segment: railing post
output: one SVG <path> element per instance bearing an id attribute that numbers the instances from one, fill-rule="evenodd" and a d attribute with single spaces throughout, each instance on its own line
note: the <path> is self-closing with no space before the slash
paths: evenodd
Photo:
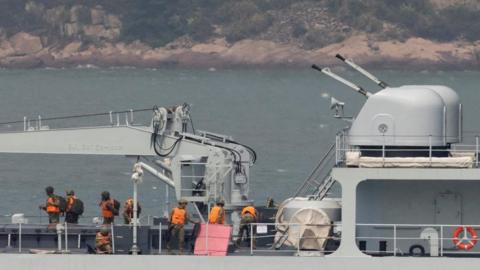
<path id="1" fill-rule="evenodd" d="M 476 151 L 475 152 L 476 166 L 478 169 L 479 161 L 479 137 L 477 134 L 475 138 L 476 140 L 476 149 L 475 147 Z"/>
<path id="2" fill-rule="evenodd" d="M 383 136 L 382 149 L 382 167 L 386 166 L 385 165 L 385 136 L 383 133 L 382 138 Z"/>
<path id="3" fill-rule="evenodd" d="M 432 135 L 429 135 L 429 156 L 430 168 L 432 165 Z"/>
<path id="4" fill-rule="evenodd" d="M 208 249 L 209 245 L 208 241 L 209 237 L 208 239 L 209 229 L 209 221 L 207 218 L 206 224 L 205 245 L 206 249 L 205 247 L 206 256 L 210 256 L 209 255 Z M 210 213 L 211 210 L 210 203 L 208 203 L 208 212 L 206 213 Z"/>
<path id="5" fill-rule="evenodd" d="M 300 246 L 301 238 L 300 231 L 302 230 L 298 229 L 297 230 L 298 234 L 297 236 L 298 240 L 297 249 L 297 255 L 301 254 L 300 253 Z"/>
<path id="6" fill-rule="evenodd" d="M 159 243 L 159 249 L 158 254 L 161 255 L 162 245 L 162 225 L 163 224 L 159 223 L 159 235 L 158 239 Z"/>
<path id="7" fill-rule="evenodd" d="M 443 257 L 443 240 L 444 242 L 443 234 L 443 230 L 444 226 L 442 224 L 440 227 L 440 256 Z"/>
<path id="8" fill-rule="evenodd" d="M 62 251 L 62 238 L 61 229 L 61 225 L 59 222 L 57 225 L 56 223 L 57 240 L 58 244 L 57 245 L 57 250 L 60 254 Z"/>
<path id="9" fill-rule="evenodd" d="M 397 246 L 397 226 L 395 223 L 393 226 L 393 235 L 394 245 L 393 256 L 396 256 Z"/>
<path id="10" fill-rule="evenodd" d="M 339 147 L 339 136 L 337 133 L 335 140 L 335 165 L 338 165 L 339 161 L 338 162 L 339 157 L 338 159 L 339 153 L 338 155 Z"/>
<path id="11" fill-rule="evenodd" d="M 252 223 L 249 224 L 250 228 L 250 255 L 253 255 L 253 227 Z"/>
<path id="12" fill-rule="evenodd" d="M 65 229 L 64 227 L 65 239 L 65 252 L 68 252 L 68 227 L 67 222 L 64 222 L 64 225 Z"/>
<path id="13" fill-rule="evenodd" d="M 22 224 L 21 222 L 17 225 L 19 225 L 19 253 L 21 253 L 22 249 Z"/>
<path id="14" fill-rule="evenodd" d="M 115 238 L 114 229 L 114 225 L 113 223 L 109 224 L 111 225 L 111 234 L 112 250 L 112 254 L 115 254 Z"/>

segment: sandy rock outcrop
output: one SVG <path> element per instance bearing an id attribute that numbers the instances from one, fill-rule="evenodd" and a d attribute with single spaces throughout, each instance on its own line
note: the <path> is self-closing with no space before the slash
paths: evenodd
<path id="1" fill-rule="evenodd" d="M 94 25 L 104 24 L 106 14 L 102 7 L 97 6 L 97 7 L 90 10 L 91 22 Z"/>
<path id="2" fill-rule="evenodd" d="M 478 50 L 478 46 L 473 43 L 452 42 L 448 43 L 437 42 L 420 38 L 411 38 L 403 42 L 397 41 L 371 41 L 367 35 L 359 35 L 351 37 L 345 41 L 327 46 L 316 51 L 318 53 L 324 53 L 332 57 L 336 54 L 339 53 L 355 59 L 359 63 L 369 64 L 382 61 L 387 62 L 405 63 L 406 62 L 435 65 L 445 65 L 446 63 L 457 64 L 464 62 L 474 63 L 476 61 L 474 52 Z"/>
<path id="3" fill-rule="evenodd" d="M 43 49 L 43 46 L 40 37 L 32 35 L 28 33 L 22 32 L 21 32 L 11 37 L 9 41 L 11 45 L 15 51 L 16 54 L 21 55 L 25 55 L 37 53 Z"/>
<path id="4" fill-rule="evenodd" d="M 10 56 L 15 54 L 15 50 L 12 46 L 9 41 L 5 40 L 1 41 L 0 42 L 0 59 Z"/>

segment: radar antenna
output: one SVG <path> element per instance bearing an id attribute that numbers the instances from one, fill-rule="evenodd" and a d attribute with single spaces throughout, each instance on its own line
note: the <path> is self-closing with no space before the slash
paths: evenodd
<path id="1" fill-rule="evenodd" d="M 372 95 L 372 93 L 357 85 L 345 79 L 334 73 L 328 68 L 321 68 L 314 64 L 313 63 L 312 68 L 319 71 L 336 80 L 342 83 L 368 98 L 368 97 Z"/>
<path id="2" fill-rule="evenodd" d="M 379 79 L 375 76 L 355 63 L 354 62 L 352 59 L 348 59 L 339 54 L 336 54 L 336 58 L 340 59 L 342 61 L 350 66 L 374 82 L 383 89 L 389 86 L 387 83 Z"/>

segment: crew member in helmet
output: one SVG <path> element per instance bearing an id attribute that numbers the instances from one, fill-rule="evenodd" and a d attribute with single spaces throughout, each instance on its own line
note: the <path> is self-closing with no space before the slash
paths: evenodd
<path id="1" fill-rule="evenodd" d="M 60 212 L 60 202 L 58 198 L 54 193 L 54 188 L 50 186 L 49 186 L 45 188 L 45 189 L 47 197 L 47 200 L 45 205 L 40 205 L 39 208 L 42 209 L 47 212 L 47 213 L 49 217 L 49 223 L 52 224 L 59 223 Z"/>
<path id="2" fill-rule="evenodd" d="M 74 204 L 75 204 L 77 199 L 73 190 L 69 190 L 66 192 L 67 198 L 67 202 L 65 214 L 65 222 L 70 223 L 76 224 L 78 223 L 79 215 L 73 208 Z"/>
<path id="3" fill-rule="evenodd" d="M 132 221 L 134 213 L 134 202 L 132 198 L 128 198 L 125 202 L 124 205 L 123 216 L 124 220 L 124 224 L 130 224 Z M 140 205 L 137 200 L 137 218 L 138 218 L 141 212 L 141 205 Z"/>
<path id="4" fill-rule="evenodd" d="M 249 241 L 250 240 L 250 236 L 253 236 L 253 239 L 248 243 L 252 242 L 252 248 L 256 247 L 255 235 L 254 234 L 255 231 L 252 227 L 253 231 L 251 233 L 250 231 L 252 222 L 253 223 L 257 223 L 258 213 L 253 204 L 254 203 L 250 203 L 250 204 L 243 208 L 241 213 L 241 217 L 239 233 L 237 240 L 236 245 L 238 248 L 240 246 L 243 238 L 244 233 L 246 233 L 246 237 Z"/>
<path id="5" fill-rule="evenodd" d="M 209 216 L 209 223 L 212 224 L 225 224 L 225 219 L 224 200 L 219 200 L 215 203 L 217 204 L 211 209 Z"/>
<path id="6" fill-rule="evenodd" d="M 185 233 L 184 226 L 187 221 L 197 224 L 198 222 L 191 219 L 187 212 L 186 207 L 189 202 L 184 199 L 178 200 L 178 206 L 172 209 L 169 219 L 169 230 L 170 236 L 167 242 L 167 249 L 169 254 L 171 254 L 171 250 L 172 240 L 177 237 L 178 242 L 179 252 L 182 256 L 184 249 L 184 245 Z"/>
<path id="7" fill-rule="evenodd" d="M 96 252 L 98 254 L 112 254 L 112 250 L 111 239 L 110 235 L 109 230 L 106 226 L 102 226 L 99 232 L 97 232 L 95 240 Z"/>
<path id="8" fill-rule="evenodd" d="M 107 191 L 103 191 L 101 194 L 101 201 L 99 205 L 101 209 L 103 220 L 103 224 L 112 224 L 114 221 L 115 210 L 114 201 L 110 196 L 110 193 Z"/>

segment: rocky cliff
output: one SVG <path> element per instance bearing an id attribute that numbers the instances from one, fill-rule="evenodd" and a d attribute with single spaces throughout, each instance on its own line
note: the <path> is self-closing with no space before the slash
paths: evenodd
<path id="1" fill-rule="evenodd" d="M 157 46 L 146 39 L 131 40 L 124 37 L 128 20 L 125 14 L 103 6 L 90 4 L 60 5 L 46 4 L 42 1 L 26 1 L 19 8 L 24 12 L 25 20 L 38 23 L 38 27 L 23 27 L 2 26 L 0 21 L 0 67 L 15 68 L 60 67 L 74 67 L 84 65 L 92 65 L 104 67 L 117 66 L 157 67 L 173 65 L 203 67 L 242 66 L 308 66 L 312 63 L 327 65 L 338 64 L 333 57 L 338 52 L 353 58 L 358 62 L 368 66 L 394 68 L 452 68 L 459 69 L 480 67 L 480 42 L 474 39 L 456 38 L 452 40 L 436 40 L 410 34 L 406 35 L 401 23 L 395 24 L 388 20 L 380 21 L 368 19 L 369 24 L 380 23 L 381 30 L 371 31 L 364 27 L 359 27 L 348 20 L 340 19 L 332 11 L 326 3 L 320 5 L 313 1 L 301 1 L 266 10 L 243 11 L 242 15 L 251 12 L 250 16 L 238 19 L 247 23 L 255 22 L 248 32 L 236 25 L 237 21 L 223 24 L 214 24 L 210 32 L 206 32 L 199 38 L 195 38 L 199 26 L 189 26 L 196 31 L 179 32 L 170 42 Z M 441 9 L 447 9 L 456 3 L 444 0 L 431 0 Z M 238 9 L 253 8 L 246 6 L 237 6 Z M 200 24 L 193 16 L 193 24 Z M 137 31 L 149 31 L 140 27 Z M 163 33 L 151 33 L 159 37 Z"/>

